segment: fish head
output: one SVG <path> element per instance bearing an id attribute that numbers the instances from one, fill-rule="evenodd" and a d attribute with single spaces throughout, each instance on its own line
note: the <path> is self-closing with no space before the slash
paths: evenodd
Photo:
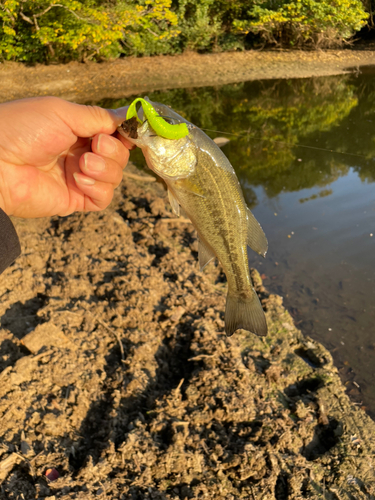
<path id="1" fill-rule="evenodd" d="M 141 148 L 148 165 L 156 174 L 165 179 L 176 180 L 187 177 L 194 171 L 196 164 L 196 148 L 192 139 L 191 134 L 179 139 L 167 139 L 156 134 L 149 122 L 145 117 L 141 107 L 138 113 L 139 122 L 136 117 L 124 121 L 118 129 L 120 135 L 124 136 L 132 143 Z M 145 99 L 153 106 L 159 115 L 172 125 L 182 123 L 187 123 L 191 128 L 191 124 L 166 105 L 160 103 L 152 102 L 146 97 Z"/>

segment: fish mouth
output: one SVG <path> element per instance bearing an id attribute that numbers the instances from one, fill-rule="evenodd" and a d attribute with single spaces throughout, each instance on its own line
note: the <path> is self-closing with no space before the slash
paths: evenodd
<path id="1" fill-rule="evenodd" d="M 133 139 L 137 139 L 138 137 L 138 131 L 137 133 L 138 126 L 138 122 L 136 117 L 132 117 L 132 118 L 125 120 L 121 125 L 122 130 L 126 133 L 129 138 Z"/>

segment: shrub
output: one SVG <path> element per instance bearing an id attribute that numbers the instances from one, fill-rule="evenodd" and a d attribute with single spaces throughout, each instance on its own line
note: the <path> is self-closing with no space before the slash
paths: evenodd
<path id="1" fill-rule="evenodd" d="M 263 0 L 254 0 L 253 6 L 247 13 L 247 20 L 234 20 L 234 28 L 240 33 L 247 33 L 251 32 L 260 35 L 266 43 L 273 43 L 277 45 L 298 46 L 326 47 L 340 46 L 364 26 L 368 15 L 365 11 L 362 3 L 358 0 L 334 0 L 330 1 L 314 0 L 273 0 L 269 1 Z"/>

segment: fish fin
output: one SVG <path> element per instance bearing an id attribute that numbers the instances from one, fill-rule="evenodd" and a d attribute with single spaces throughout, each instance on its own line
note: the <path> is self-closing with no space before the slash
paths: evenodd
<path id="1" fill-rule="evenodd" d="M 262 228 L 250 210 L 247 207 L 247 245 L 253 250 L 264 257 L 266 255 L 268 248 L 268 242 L 266 237 Z"/>
<path id="2" fill-rule="evenodd" d="M 227 295 L 225 315 L 225 331 L 227 336 L 231 336 L 236 330 L 241 328 L 261 336 L 267 335 L 267 325 L 264 313 L 258 297 L 254 291 L 253 295 L 246 300 L 235 295 Z"/>
<path id="3" fill-rule="evenodd" d="M 198 236 L 198 254 L 200 270 L 202 271 L 206 266 L 209 262 L 210 262 L 216 257 L 212 250 L 205 245 L 200 239 Z"/>
<path id="4" fill-rule="evenodd" d="M 168 189 L 168 193 L 169 201 L 171 205 L 173 213 L 177 216 L 180 216 L 180 206 L 177 200 L 174 195 L 171 191 L 172 190 Z"/>
<path id="5" fill-rule="evenodd" d="M 175 182 L 179 188 L 185 190 L 185 191 L 193 194 L 202 198 L 206 198 L 206 197 L 202 189 L 191 181 L 192 180 L 184 179 L 180 179 Z"/>
<path id="6" fill-rule="evenodd" d="M 183 208 L 184 207 L 180 206 L 180 217 L 182 217 L 190 220 L 190 217 L 189 216 Z"/>

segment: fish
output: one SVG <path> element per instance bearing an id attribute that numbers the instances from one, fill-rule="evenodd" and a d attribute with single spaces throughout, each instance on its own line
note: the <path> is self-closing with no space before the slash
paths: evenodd
<path id="1" fill-rule="evenodd" d="M 248 259 L 247 246 L 265 258 L 268 247 L 267 239 L 260 225 L 246 204 L 240 185 L 234 170 L 228 159 L 218 146 L 198 127 L 186 120 L 167 105 L 150 101 L 146 96 L 145 101 L 153 106 L 158 117 L 162 117 L 171 125 L 187 124 L 186 136 L 176 139 L 168 139 L 157 134 L 141 108 L 138 115 L 124 121 L 118 129 L 119 133 L 141 149 L 149 168 L 156 174 L 163 179 L 167 186 L 169 200 L 174 214 L 179 216 L 182 211 L 189 218 L 197 232 L 198 238 L 198 257 L 200 269 L 202 270 L 216 257 L 221 264 L 227 278 L 228 290 L 225 309 L 225 333 L 230 337 L 237 329 L 243 329 L 258 335 L 263 336 L 267 334 L 267 324 L 264 312 L 251 280 Z"/>

